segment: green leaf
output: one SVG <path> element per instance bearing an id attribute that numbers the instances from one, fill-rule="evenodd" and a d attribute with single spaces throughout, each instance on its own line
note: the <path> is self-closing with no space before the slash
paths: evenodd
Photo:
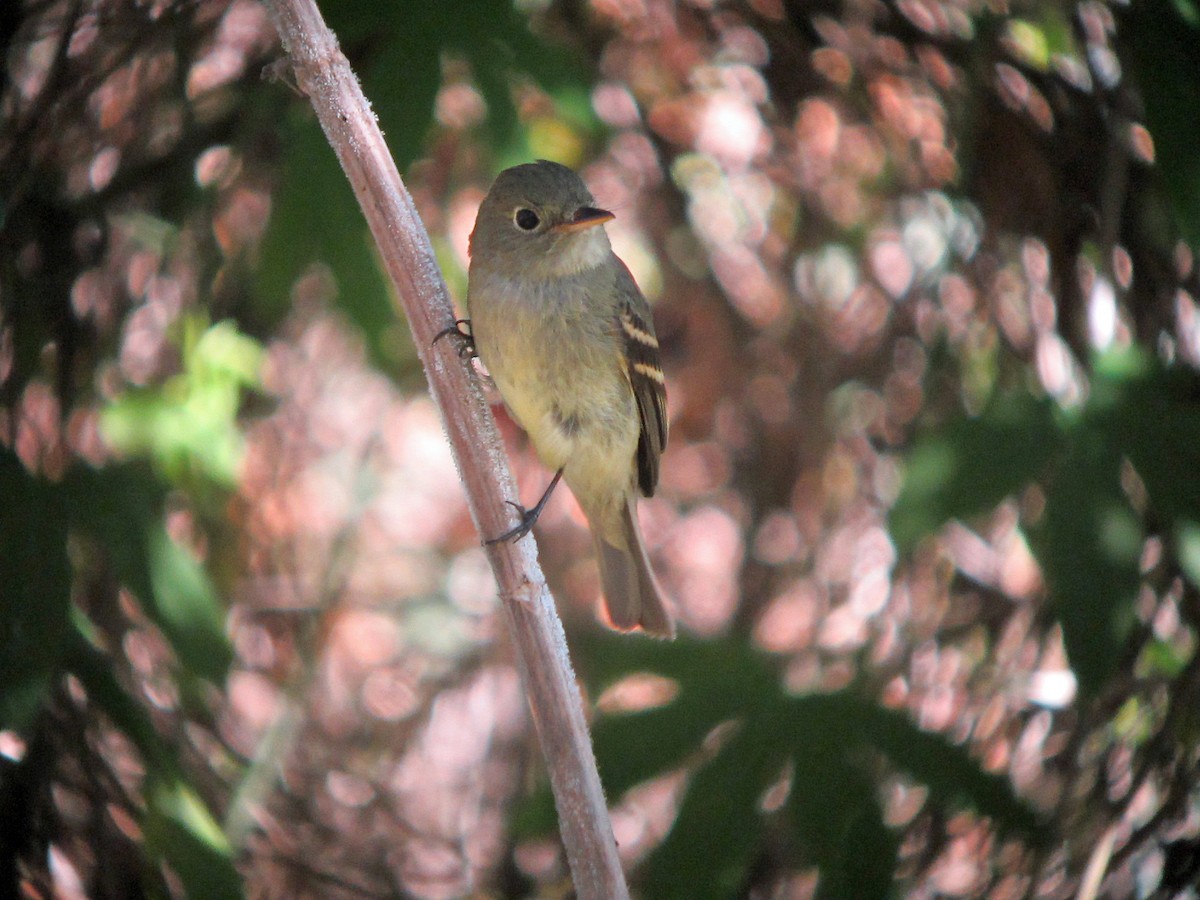
<path id="1" fill-rule="evenodd" d="M 786 809 L 803 841 L 803 845 L 820 869 L 817 896 L 821 900 L 869 900 L 888 897 L 893 887 L 899 839 L 885 826 L 875 783 L 846 757 L 828 752 L 831 748 L 813 744 L 797 755 L 797 772 L 805 773 L 793 786 Z"/>
<path id="2" fill-rule="evenodd" d="M 843 722 L 856 722 L 865 743 L 883 753 L 894 766 L 928 788 L 932 797 L 945 804 L 966 806 L 993 820 L 1002 833 L 1014 832 L 1041 844 L 1048 837 L 1041 817 L 1016 794 L 1008 778 L 983 771 L 978 761 L 961 746 L 951 743 L 942 735 L 922 730 L 904 713 L 867 704 L 849 693 L 830 696 L 843 711 L 840 715 Z"/>
<path id="3" fill-rule="evenodd" d="M 1101 355 L 1094 360 L 1094 377 L 1088 402 L 1069 430 L 1067 448 L 1047 489 L 1044 517 L 1031 536 L 1034 551 L 1045 572 L 1070 660 L 1085 695 L 1094 695 L 1116 668 L 1134 619 L 1134 604 L 1141 581 L 1139 564 L 1146 529 L 1129 502 L 1121 483 L 1121 465 L 1127 459 L 1143 482 L 1150 511 L 1176 535 L 1180 566 L 1193 578 L 1193 523 L 1200 520 L 1200 482 L 1191 475 L 1200 470 L 1200 376 L 1183 366 L 1168 367 L 1140 348 L 1121 348 Z"/>
<path id="4" fill-rule="evenodd" d="M 1194 586 L 1200 587 L 1200 525 L 1193 522 L 1187 522 L 1180 525 L 1175 536 L 1176 550 L 1183 573 Z"/>
<path id="5" fill-rule="evenodd" d="M 232 653 L 224 633 L 224 610 L 204 569 L 191 553 L 173 540 L 163 526 L 150 527 L 147 534 L 149 555 L 148 561 L 153 592 L 155 618 L 190 671 L 217 683 L 222 682 L 232 658 Z"/>
<path id="6" fill-rule="evenodd" d="M 1055 407 L 1050 399 L 1019 393 L 997 397 L 978 417 L 958 419 L 920 439 L 907 458 L 903 487 L 890 515 L 890 531 L 902 551 L 911 549 L 918 540 L 953 519 L 985 513 L 1040 475 L 1062 445 L 1062 434 L 1055 420 Z"/>
<path id="7" fill-rule="evenodd" d="M 1200 103 L 1200 20 L 1195 3 L 1190 0 L 1140 0 L 1117 11 L 1121 17 L 1119 32 L 1130 50 L 1131 67 L 1145 108 L 1146 123 L 1154 139 L 1155 165 L 1150 174 L 1162 182 L 1163 196 L 1174 212 L 1175 228 L 1193 247 L 1200 243 L 1200 157 L 1195 150 L 1195 116 Z"/>
<path id="8" fill-rule="evenodd" d="M 601 773 L 607 789 L 617 795 L 683 762 L 689 754 L 694 753 L 705 736 L 722 721 L 704 702 L 704 698 L 689 692 L 688 696 L 679 698 L 662 708 L 636 713 L 604 717 L 596 723 L 593 738 L 594 747 L 601 764 Z"/>
<path id="9" fill-rule="evenodd" d="M 190 785 L 179 779 L 148 779 L 147 793 L 148 809 L 144 826 L 147 846 L 151 853 L 160 857 L 177 872 L 191 897 L 236 900 L 243 896 L 241 881 L 233 865 L 231 849 L 221 829 Z"/>
<path id="10" fill-rule="evenodd" d="M 1142 527 L 1122 491 L 1120 481 L 1121 456 L 1107 432 L 1082 421 L 1074 431 L 1070 446 L 1046 492 L 1045 513 L 1031 533 L 1031 545 L 1044 570 L 1053 601 L 1053 612 L 1061 625 L 1068 657 L 1084 695 L 1093 696 L 1115 670 L 1133 620 L 1133 607 L 1140 581 L 1138 564 L 1144 539 Z"/>
<path id="11" fill-rule="evenodd" d="M 994 820 L 1001 832 L 1015 832 L 1041 843 L 1046 833 L 1037 814 L 1015 794 L 1007 779 L 981 771 L 977 760 L 941 735 L 920 730 L 903 712 L 884 709 L 850 692 L 793 698 L 785 720 L 795 741 L 793 786 L 788 802 L 788 811 L 803 839 L 803 846 L 822 868 L 819 896 L 831 898 L 882 897 L 890 893 L 898 848 L 896 835 L 883 823 L 873 759 L 881 753 L 891 765 L 927 787 L 933 800 L 947 807 L 967 807 Z"/>
<path id="12" fill-rule="evenodd" d="M 619 678 L 634 672 L 649 671 L 679 683 L 679 694 L 665 706 L 641 712 L 605 716 L 595 724 L 593 740 L 606 788 L 616 795 L 682 762 L 717 725 L 741 716 L 761 702 L 770 702 L 777 689 L 777 681 L 764 656 L 755 653 L 746 645 L 733 642 L 704 642 L 681 638 L 669 644 L 612 640 L 606 636 L 579 644 L 580 658 L 601 690 Z"/>
<path id="13" fill-rule="evenodd" d="M 758 799 L 781 770 L 783 760 L 757 738 L 761 736 L 740 731 L 732 736 L 718 754 L 692 777 L 675 826 L 646 863 L 642 881 L 644 896 L 702 900 L 737 896 L 764 829 L 763 818 L 756 806 Z"/>
<path id="14" fill-rule="evenodd" d="M 263 350 L 256 341 L 239 332 L 234 324 L 225 320 L 209 327 L 204 319 L 195 315 L 184 320 L 183 371 L 160 386 L 130 391 L 114 400 L 102 411 L 101 426 L 107 442 L 126 456 L 148 456 L 170 481 L 200 495 L 213 485 L 228 488 L 235 484 L 245 445 L 238 417 L 244 388 L 258 386 Z"/>
<path id="15" fill-rule="evenodd" d="M 0 497 L 4 498 L 0 515 L 0 728 L 24 729 L 40 708 L 46 689 L 60 665 L 68 622 L 71 581 L 71 571 L 67 555 L 67 517 L 55 487 L 31 476 L 11 450 L 0 446 Z"/>
<path id="16" fill-rule="evenodd" d="M 115 677 L 110 660 L 88 642 L 78 629 L 71 637 L 67 666 L 80 680 L 92 700 L 133 743 L 146 766 L 145 792 L 146 808 L 140 823 L 145 835 L 145 851 L 151 859 L 164 861 L 180 876 L 190 897 L 237 898 L 242 896 L 240 879 L 233 865 L 230 847 L 223 832 L 204 803 L 185 779 L 175 748 L 160 736 L 142 705 L 128 694 Z"/>
<path id="17" fill-rule="evenodd" d="M 1200 479 L 1193 476 L 1200 471 L 1200 373 L 1184 365 L 1168 367 L 1148 352 L 1136 347 L 1107 352 L 1096 359 L 1092 396 L 1086 414 L 1096 428 L 1105 430 L 1142 478 L 1152 508 L 1165 522 L 1200 521 Z"/>
<path id="18" fill-rule="evenodd" d="M 817 900 L 866 900 L 889 897 L 893 892 L 899 845 L 898 837 L 886 826 L 880 805 L 873 793 L 867 793 L 867 781 L 860 776 L 855 782 L 842 781 L 849 788 L 842 798 L 842 809 L 846 810 L 841 822 L 839 853 L 822 867 L 816 894 Z"/>
<path id="19" fill-rule="evenodd" d="M 580 644 L 581 667 L 596 691 L 629 673 L 648 672 L 677 682 L 677 696 L 663 706 L 641 712 L 603 716 L 594 725 L 595 748 L 605 786 L 614 798 L 639 782 L 678 768 L 693 768 L 675 827 L 646 863 L 643 877 L 646 897 L 735 897 L 767 841 L 796 844 L 801 853 L 798 864 L 815 862 L 820 868 L 819 896 L 832 899 L 885 897 L 892 891 L 899 839 L 885 824 L 878 794 L 882 760 L 926 785 L 936 803 L 970 807 L 995 820 L 1000 829 L 1040 839 L 1043 835 L 1037 814 L 1017 797 L 1006 780 L 984 772 L 970 755 L 941 736 L 921 731 L 902 713 L 884 709 L 850 692 L 794 697 L 784 690 L 770 659 L 739 640 L 705 642 L 681 640 L 669 645 L 602 637 Z M 764 791 L 790 766 L 791 782 L 784 821 L 761 812 Z M 714 728 L 724 723 L 731 729 L 715 751 L 705 746 Z M 792 828 L 788 836 L 776 834 L 785 821 Z"/>
<path id="20" fill-rule="evenodd" d="M 725 718 L 730 711 L 744 710 L 755 702 L 755 692 L 776 690 L 778 685 L 776 660 L 740 640 L 701 640 L 682 636 L 670 642 L 633 640 L 605 632 L 585 636 L 576 643 L 580 666 L 587 674 L 589 683 L 602 690 L 633 672 L 646 671 L 680 682 L 681 687 L 691 686 L 703 691 L 710 705 L 715 704 L 719 707 L 718 718 Z"/>
<path id="21" fill-rule="evenodd" d="M 98 470 L 77 465 L 63 483 L 74 524 L 107 550 L 119 579 L 133 590 L 180 657 L 186 671 L 220 684 L 232 659 L 232 651 L 224 632 L 224 610 L 200 563 L 168 536 L 162 522 L 164 489 L 145 467 L 126 463 Z"/>
<path id="22" fill-rule="evenodd" d="M 261 303 L 277 317 L 290 307 L 293 283 L 315 262 L 328 264 L 336 280 L 338 305 L 370 340 L 371 353 L 380 361 L 396 361 L 392 349 L 380 342 L 395 319 L 383 273 L 376 258 L 369 228 L 333 151 L 309 109 L 291 110 L 283 121 L 284 159 L 280 162 L 284 180 L 273 198 L 273 212 L 261 249 L 261 264 L 257 273 L 256 292 Z"/>
<path id="23" fill-rule="evenodd" d="M 1093 695 L 1114 670 L 1129 634 L 1140 577 L 1138 566 L 1146 530 L 1121 486 L 1121 467 L 1127 460 L 1141 478 L 1155 523 L 1175 534 L 1181 567 L 1191 579 L 1200 578 L 1200 543 L 1192 538 L 1195 523 L 1200 522 L 1200 480 L 1190 476 L 1200 469 L 1200 375 L 1185 366 L 1168 367 L 1151 354 L 1137 348 L 1122 348 L 1096 356 L 1089 399 L 1082 409 L 1059 425 L 1050 401 L 1036 401 L 1024 394 L 998 399 L 977 419 L 960 421 L 919 442 L 909 458 L 907 478 L 890 520 L 898 545 L 905 547 L 949 518 L 983 511 L 1035 479 L 1045 484 L 1046 512 L 1031 533 L 1031 546 L 1046 575 L 1073 669 L 1085 694 Z"/>
<path id="24" fill-rule="evenodd" d="M 1157 639 L 1148 642 L 1143 649 L 1139 659 L 1136 672 L 1139 677 L 1146 677 L 1175 679 L 1183 673 L 1190 659 L 1190 652 Z"/>
<path id="25" fill-rule="evenodd" d="M 76 615 L 76 629 L 68 636 L 66 666 L 80 681 L 87 691 L 89 697 L 132 742 L 137 749 L 149 773 L 155 776 L 176 778 L 180 776 L 181 769 L 174 749 L 164 741 L 155 729 L 143 705 L 129 695 L 114 674 L 112 660 L 91 644 L 85 634 L 87 624 L 81 613 Z"/>

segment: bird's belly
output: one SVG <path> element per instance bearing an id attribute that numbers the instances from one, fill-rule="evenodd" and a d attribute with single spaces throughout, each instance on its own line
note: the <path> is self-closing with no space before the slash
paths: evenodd
<path id="1" fill-rule="evenodd" d="M 592 323 L 585 304 L 574 299 L 571 291 L 564 289 L 542 292 L 494 285 L 489 304 L 471 312 L 477 349 L 514 419 L 527 432 L 540 459 L 550 470 L 564 469 L 564 478 L 585 507 L 588 499 L 604 494 L 625 496 L 632 489 L 640 424 L 632 389 L 620 361 L 620 350 L 615 335 L 588 327 Z"/>
<path id="2" fill-rule="evenodd" d="M 544 373 L 535 374 L 524 383 L 505 383 L 506 379 L 498 378 L 497 385 L 514 418 L 528 434 L 541 461 L 552 470 L 564 469 L 564 478 L 578 498 L 625 492 L 632 481 L 639 428 L 632 392 L 618 374 L 609 382 L 592 372 L 581 378 L 559 369 L 551 379 Z"/>

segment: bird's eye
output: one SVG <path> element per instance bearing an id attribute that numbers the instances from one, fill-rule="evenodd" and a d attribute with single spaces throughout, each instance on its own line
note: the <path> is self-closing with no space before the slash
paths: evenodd
<path id="1" fill-rule="evenodd" d="M 540 219 L 536 212 L 527 208 L 519 208 L 514 215 L 514 221 L 518 228 L 524 231 L 532 231 L 537 228 L 540 223 Z"/>

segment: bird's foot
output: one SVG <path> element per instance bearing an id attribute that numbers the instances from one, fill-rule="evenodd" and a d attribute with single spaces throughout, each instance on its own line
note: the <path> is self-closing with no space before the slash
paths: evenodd
<path id="1" fill-rule="evenodd" d="M 442 330 L 432 340 L 435 345 L 442 337 L 453 336 L 458 340 L 458 355 L 462 358 L 474 358 L 478 356 L 470 326 L 470 319 L 457 319 L 453 325 Z"/>
<path id="2" fill-rule="evenodd" d="M 520 520 L 518 524 L 496 537 L 485 541 L 485 545 L 493 545 L 510 541 L 516 541 L 528 534 L 536 522 L 541 512 L 541 505 L 537 506 L 532 509 L 527 509 L 521 505 L 512 501 L 504 501 L 516 510 Z"/>

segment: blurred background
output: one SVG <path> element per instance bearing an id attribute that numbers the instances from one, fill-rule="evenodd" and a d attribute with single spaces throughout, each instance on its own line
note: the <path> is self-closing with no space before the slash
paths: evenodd
<path id="1" fill-rule="evenodd" d="M 326 0 L 320 6 L 364 84 L 461 307 L 474 211 L 496 171 L 540 157 L 575 166 L 615 219 L 608 232 L 653 305 L 667 378 L 671 434 L 658 495 L 640 505 L 650 556 L 678 610 L 682 636 L 670 644 L 608 633 L 598 621 L 598 581 L 584 522 L 568 491 L 558 493 L 539 523 L 538 542 L 585 692 L 617 839 L 636 895 L 647 898 L 1196 897 L 1200 863 L 1200 331 L 1194 251 L 1200 238 L 1200 7 L 1192 0 L 1021 2 L 1002 0 L 538 0 L 381 4 Z M 362 216 L 305 99 L 298 95 L 263 6 L 251 0 L 13 0 L 0 10 L 0 894 L 25 897 L 570 897 L 572 888 L 494 585 L 404 322 L 397 318 Z M 535 499 L 549 477 L 497 405 L 523 497 Z"/>

